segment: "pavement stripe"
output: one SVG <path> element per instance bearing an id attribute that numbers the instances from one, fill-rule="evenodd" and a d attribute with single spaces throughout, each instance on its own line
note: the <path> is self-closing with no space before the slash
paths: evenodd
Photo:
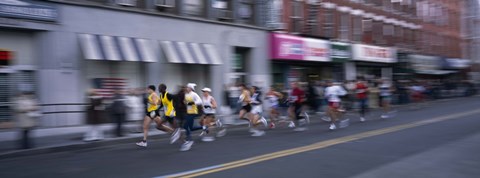
<path id="1" fill-rule="evenodd" d="M 296 154 L 328 147 L 335 145 L 353 141 L 375 136 L 386 134 L 420 126 L 431 124 L 454 119 L 459 119 L 463 117 L 476 114 L 480 114 L 480 109 L 472 110 L 472 111 L 453 114 L 433 118 L 421 121 L 414 122 L 406 124 L 384 128 L 352 135 L 329 140 L 318 142 L 310 145 L 284 150 L 262 155 L 240 160 L 228 163 L 216 165 L 208 167 L 185 172 L 181 172 L 176 174 L 161 176 L 159 177 L 166 177 L 170 178 L 181 177 L 187 178 L 200 176 L 213 173 L 235 168 L 253 164 L 278 158 Z"/>

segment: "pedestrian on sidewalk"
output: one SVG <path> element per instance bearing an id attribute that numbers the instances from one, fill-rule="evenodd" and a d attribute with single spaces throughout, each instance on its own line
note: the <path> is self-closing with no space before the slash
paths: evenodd
<path id="1" fill-rule="evenodd" d="M 123 131 L 122 127 L 123 123 L 124 122 L 126 117 L 126 113 L 127 107 L 125 103 L 126 102 L 126 98 L 123 96 L 122 91 L 121 89 L 116 89 L 115 92 L 115 94 L 113 98 L 112 109 L 112 114 L 116 123 L 116 127 L 115 134 L 117 137 L 122 137 L 123 135 Z"/>
<path id="2" fill-rule="evenodd" d="M 96 90 L 94 89 L 93 89 L 89 91 L 89 105 L 87 109 L 87 124 L 91 126 L 90 127 L 84 136 L 84 141 L 91 141 L 100 140 L 104 138 L 103 132 L 99 126 L 102 123 L 104 111 L 105 111 L 105 107 L 103 103 L 103 97 L 99 96 Z"/>
<path id="3" fill-rule="evenodd" d="M 128 112 L 127 119 L 128 121 L 132 121 L 139 124 L 139 125 L 132 129 L 133 134 L 134 133 L 140 133 L 142 132 L 143 122 L 144 110 L 147 110 L 146 109 L 143 103 L 142 92 L 144 89 L 140 89 L 143 90 L 137 89 L 131 89 L 128 96 L 126 96 L 127 101 L 126 104 L 128 108 Z"/>
<path id="4" fill-rule="evenodd" d="M 14 108 L 16 112 L 16 126 L 21 129 L 19 144 L 21 149 L 28 149 L 33 147 L 33 143 L 30 139 L 30 134 L 33 129 L 37 124 L 37 120 L 41 115 L 39 109 L 38 103 L 35 97 L 33 92 L 28 92 L 24 91 L 17 96 L 14 100 L 15 106 Z"/>

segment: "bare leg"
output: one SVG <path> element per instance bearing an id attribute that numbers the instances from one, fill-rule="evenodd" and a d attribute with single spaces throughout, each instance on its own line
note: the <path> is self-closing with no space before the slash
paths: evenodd
<path id="1" fill-rule="evenodd" d="M 143 140 L 146 141 L 148 136 L 149 127 L 152 120 L 150 117 L 146 116 L 145 116 L 143 124 Z"/>

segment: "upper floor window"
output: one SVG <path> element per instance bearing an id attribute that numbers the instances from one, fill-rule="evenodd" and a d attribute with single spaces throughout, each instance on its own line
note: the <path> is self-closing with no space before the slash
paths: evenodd
<path id="1" fill-rule="evenodd" d="M 230 1 L 226 0 L 216 0 L 212 1 L 212 7 L 214 8 L 215 16 L 218 20 L 223 21 L 232 21 L 233 19 L 232 4 Z"/>
<path id="2" fill-rule="evenodd" d="M 324 34 L 326 37 L 333 38 L 334 36 L 334 26 L 335 18 L 334 13 L 332 9 L 325 9 L 324 18 L 324 22 L 323 26 Z"/>
<path id="3" fill-rule="evenodd" d="M 169 13 L 178 13 L 178 9 L 176 7 L 176 1 L 174 0 L 155 0 L 155 5 L 159 11 Z"/>
<path id="4" fill-rule="evenodd" d="M 350 38 L 351 18 L 349 14 L 341 14 L 340 19 L 340 29 L 339 27 L 340 34 L 340 39 L 345 40 L 349 40 Z"/>
<path id="5" fill-rule="evenodd" d="M 250 24 L 254 24 L 255 22 L 255 18 L 254 20 L 255 14 L 255 2 L 252 0 L 240 0 L 240 3 L 237 9 L 236 8 L 238 18 L 240 22 Z"/>
<path id="6" fill-rule="evenodd" d="M 292 26 L 292 32 L 299 33 L 301 32 L 301 21 L 303 18 L 303 2 L 302 2 L 298 0 L 293 0 L 291 3 L 292 12 L 290 18 L 291 16 Z"/>
<path id="7" fill-rule="evenodd" d="M 190 16 L 194 16 L 196 17 L 205 15 L 205 5 L 203 0 L 183 0 L 183 11 L 185 15 Z"/>

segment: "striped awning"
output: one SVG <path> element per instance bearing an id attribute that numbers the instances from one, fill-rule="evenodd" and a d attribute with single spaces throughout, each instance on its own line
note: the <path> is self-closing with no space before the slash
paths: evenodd
<path id="1" fill-rule="evenodd" d="M 152 62 L 156 62 L 155 56 L 153 52 L 152 46 L 150 41 L 145 39 L 124 37 L 110 36 L 103 35 L 85 34 L 78 34 L 78 36 L 83 54 L 84 58 L 90 60 L 98 60 L 121 61 L 135 61 Z"/>
<path id="2" fill-rule="evenodd" d="M 219 54 L 215 46 L 211 44 L 193 43 L 184 42 L 168 41 L 160 41 L 160 45 L 167 59 L 171 63 L 176 63 L 199 64 L 210 64 L 217 65 L 222 64 Z"/>

